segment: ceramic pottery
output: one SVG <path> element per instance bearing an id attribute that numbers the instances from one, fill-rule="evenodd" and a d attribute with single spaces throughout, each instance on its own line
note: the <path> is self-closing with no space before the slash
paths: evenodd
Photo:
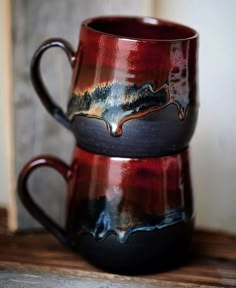
<path id="1" fill-rule="evenodd" d="M 197 47 L 198 35 L 194 30 L 181 25 L 153 18 L 111 17 L 101 17 L 83 21 L 77 50 L 75 53 L 68 42 L 61 39 L 51 39 L 43 43 L 35 53 L 32 62 L 31 70 L 32 82 L 42 102 L 50 114 L 58 121 L 73 132 L 78 146 L 95 153 L 112 156 L 129 157 L 156 157 L 177 153 L 187 147 L 195 129 L 198 112 L 197 85 Z M 71 94 L 66 114 L 53 101 L 42 82 L 39 67 L 41 57 L 46 50 L 56 46 L 62 48 L 67 54 L 73 70 Z"/>
<path id="2" fill-rule="evenodd" d="M 30 213 L 64 244 L 76 251 L 93 263 L 112 272 L 130 274 L 143 273 L 155 271 L 182 259 L 190 249 L 193 223 L 193 205 L 189 163 L 189 153 L 188 146 L 195 129 L 198 113 L 197 80 L 197 56 L 198 36 L 195 30 L 182 25 L 153 18 L 123 17 L 112 17 L 108 16 L 85 20 L 82 24 L 77 51 L 75 53 L 69 43 L 62 39 L 50 39 L 43 43 L 34 54 L 31 66 L 31 76 L 34 87 L 45 108 L 55 119 L 73 133 L 76 143 L 70 166 L 51 156 L 40 156 L 32 160 L 24 167 L 19 176 L 18 189 L 21 200 Z M 67 182 L 67 200 L 65 228 L 61 228 L 49 218 L 43 210 L 32 200 L 27 187 L 28 178 L 32 171 L 41 166 L 50 166 L 60 172 Z M 55 103 L 45 87 L 40 74 L 40 61 L 44 52 L 51 47 L 61 47 L 67 56 L 73 71 L 71 90 L 66 113 Z"/>
<path id="3" fill-rule="evenodd" d="M 189 167 L 189 154 L 188 150 L 169 156 L 149 158 L 125 158 L 113 157 L 91 153 L 76 146 L 71 165 L 68 166 L 60 160 L 51 156 L 40 156 L 30 161 L 23 169 L 20 175 L 18 185 L 19 194 L 23 203 L 30 213 L 51 232 L 65 245 L 78 252 L 93 263 L 109 271 L 130 274 L 143 273 L 162 268 L 176 260 L 182 260 L 190 248 L 193 217 L 193 205 L 191 183 Z M 66 224 L 64 229 L 61 228 L 42 211 L 32 199 L 27 188 L 28 177 L 37 167 L 48 166 L 54 168 L 63 176 L 67 183 L 67 195 Z"/>

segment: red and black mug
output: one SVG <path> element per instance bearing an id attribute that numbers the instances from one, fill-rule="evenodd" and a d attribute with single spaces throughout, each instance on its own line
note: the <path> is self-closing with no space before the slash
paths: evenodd
<path id="1" fill-rule="evenodd" d="M 51 115 L 74 134 L 76 141 L 74 152 L 70 166 L 51 156 L 40 156 L 32 160 L 24 167 L 19 176 L 18 189 L 21 200 L 30 213 L 63 243 L 75 250 L 95 264 L 114 272 L 127 273 L 142 273 L 161 268 L 186 254 L 190 247 L 193 218 L 193 205 L 189 163 L 189 155 L 188 146 L 196 125 L 198 110 L 197 85 L 197 46 L 198 36 L 195 30 L 182 25 L 153 18 L 125 17 L 99 17 L 83 21 L 77 52 L 63 39 L 51 39 L 43 43 L 35 53 L 32 62 L 31 70 L 32 82 L 43 104 Z M 67 182 L 67 215 L 65 228 L 61 228 L 49 218 L 46 214 L 32 199 L 27 188 L 27 181 L 31 172 L 41 166 L 50 166 L 60 172 Z M 41 56 L 47 49 L 56 46 L 61 47 L 67 54 L 73 70 L 72 88 L 67 113 L 57 106 L 48 93 L 42 81 L 39 68 Z"/>
<path id="2" fill-rule="evenodd" d="M 101 17 L 85 20 L 82 25 L 78 47 L 75 53 L 69 43 L 61 39 L 50 39 L 42 44 L 35 53 L 32 60 L 31 71 L 32 82 L 39 97 L 49 113 L 64 126 L 73 132 L 78 146 L 95 153 L 111 156 L 128 157 L 158 157 L 175 153 L 183 150 L 187 147 L 195 129 L 198 112 L 197 81 L 197 56 L 198 36 L 196 31 L 181 25 L 153 18 L 119 17 Z M 57 106 L 48 93 L 41 79 L 40 70 L 40 58 L 46 50 L 53 47 L 59 47 L 64 50 L 71 64 L 73 71 L 71 90 L 67 113 Z"/>

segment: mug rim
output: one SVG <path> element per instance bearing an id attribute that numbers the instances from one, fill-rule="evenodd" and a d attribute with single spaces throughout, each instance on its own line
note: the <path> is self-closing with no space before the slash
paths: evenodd
<path id="1" fill-rule="evenodd" d="M 104 16 L 92 17 L 84 20 L 82 23 L 82 28 L 86 28 L 90 31 L 92 31 L 101 36 L 105 36 L 111 38 L 115 38 L 120 40 L 138 42 L 152 42 L 156 43 L 163 42 L 167 43 L 183 41 L 193 40 L 198 38 L 199 36 L 198 32 L 194 29 L 186 25 L 181 24 L 177 22 L 166 20 L 159 18 L 147 16 L 137 16 L 115 15 L 106 15 Z M 116 34 L 117 33 L 111 33 L 104 31 L 101 29 L 97 29 L 91 26 L 91 24 L 100 21 L 105 21 L 108 23 L 112 21 L 129 21 L 133 20 L 142 25 L 150 25 L 171 27 L 172 26 L 181 29 L 186 30 L 186 34 L 191 32 L 192 36 L 180 37 L 175 37 L 166 39 L 146 37 L 134 37 Z"/>

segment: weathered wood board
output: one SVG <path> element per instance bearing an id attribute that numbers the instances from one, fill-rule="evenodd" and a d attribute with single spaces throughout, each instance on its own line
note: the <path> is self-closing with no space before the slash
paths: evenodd
<path id="1" fill-rule="evenodd" d="M 25 265 L 17 264 L 13 265 L 9 263 L 3 264 L 0 263 L 0 288 L 32 288 L 36 287 L 51 288 L 57 287 L 70 288 L 122 288 L 171 288 L 176 287 L 195 288 L 199 287 L 203 288 L 212 287 L 218 287 L 216 286 L 212 286 L 174 282 L 136 277 L 121 276 L 112 274 L 92 272 L 59 268 L 40 267 L 29 265 Z"/>
<path id="2" fill-rule="evenodd" d="M 150 15 L 151 1 L 141 0 L 93 1 L 73 0 L 66 1 L 62 0 L 12 0 L 12 33 L 13 49 L 12 53 L 13 59 L 12 67 L 13 75 L 14 133 L 15 144 L 14 149 L 15 174 L 16 178 L 24 164 L 32 158 L 42 153 L 56 155 L 69 163 L 74 143 L 73 136 L 48 115 L 35 93 L 31 84 L 29 72 L 32 55 L 43 40 L 52 37 L 62 37 L 69 41 L 76 49 L 81 21 L 92 16 L 107 14 L 115 14 Z M 40 205 L 61 224 L 64 222 L 64 203 L 66 187 L 59 175 L 47 168 L 33 175 L 30 185 L 33 196 Z M 42 65 L 42 74 L 48 88 L 56 102 L 66 109 L 66 105 L 69 95 L 71 70 L 65 55 L 57 48 L 44 54 Z M 20 229 L 40 227 L 24 209 L 16 196 L 10 212 L 11 229 Z M 13 211 L 16 207 L 17 211 Z"/>

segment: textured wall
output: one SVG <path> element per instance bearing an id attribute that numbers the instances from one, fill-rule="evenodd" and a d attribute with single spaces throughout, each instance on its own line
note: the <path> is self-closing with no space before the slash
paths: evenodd
<path id="1" fill-rule="evenodd" d="M 14 117 L 15 141 L 15 175 L 17 175 L 24 164 L 33 157 L 41 153 L 53 154 L 69 162 L 70 160 L 74 140 L 72 135 L 50 117 L 47 113 L 37 97 L 32 87 L 29 76 L 29 71 L 30 63 L 33 53 L 42 41 L 50 37 L 63 37 L 71 42 L 74 47 L 77 47 L 78 36 L 81 21 L 90 16 L 108 14 L 133 14 L 150 15 L 150 1 L 143 0 L 95 1 L 71 0 L 67 1 L 63 0 L 12 0 L 12 9 L 13 49 L 13 84 L 14 106 L 15 110 Z M 33 195 L 37 202 L 48 211 L 50 208 L 50 213 L 58 221 L 62 224 L 63 220 L 65 185 L 62 179 L 54 172 L 45 169 L 32 176 L 30 185 Z M 62 52 L 56 49 L 49 51 L 43 56 L 42 67 L 43 75 L 49 89 L 54 98 L 61 106 L 66 107 L 71 73 L 68 61 Z M 16 198 L 17 216 L 17 224 L 19 228 L 36 227 L 37 225 L 32 219 L 19 202 L 18 198 Z M 11 220 L 12 228 L 16 228 L 14 224 Z"/>

